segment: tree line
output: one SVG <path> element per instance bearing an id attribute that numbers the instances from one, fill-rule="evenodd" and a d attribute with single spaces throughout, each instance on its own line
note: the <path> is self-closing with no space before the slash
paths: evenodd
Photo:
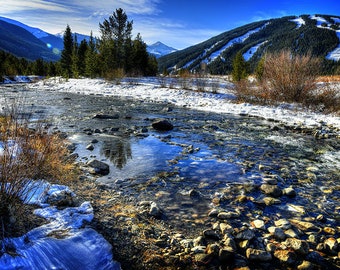
<path id="1" fill-rule="evenodd" d="M 92 32 L 88 41 L 85 39 L 79 43 L 76 35 L 73 34 L 69 25 L 67 25 L 63 38 L 64 47 L 62 51 L 60 60 L 56 62 L 47 62 L 42 59 L 38 59 L 33 62 L 22 58 L 18 58 L 6 52 L 0 51 L 0 79 L 5 75 L 28 75 L 32 74 L 42 76 L 62 76 L 68 78 L 88 77 L 92 78 L 100 76 L 108 79 L 112 79 L 118 76 L 151 76 L 156 74 L 158 70 L 158 66 L 156 58 L 147 52 L 147 46 L 139 33 L 133 40 L 132 35 L 133 21 L 129 21 L 127 15 L 120 7 L 110 17 L 99 24 L 100 38 L 94 38 Z"/>

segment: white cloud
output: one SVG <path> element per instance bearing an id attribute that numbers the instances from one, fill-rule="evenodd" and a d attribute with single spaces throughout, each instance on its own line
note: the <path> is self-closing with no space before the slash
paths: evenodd
<path id="1" fill-rule="evenodd" d="M 4 14 L 9 14 L 17 12 L 27 11 L 38 10 L 42 10 L 58 12 L 71 12 L 71 10 L 65 6 L 61 4 L 54 2 L 45 1 L 41 0 L 30 0 L 32 1 L 20 0 L 11 1 L 5 0 L 0 0 L 1 8 L 1 13 Z"/>

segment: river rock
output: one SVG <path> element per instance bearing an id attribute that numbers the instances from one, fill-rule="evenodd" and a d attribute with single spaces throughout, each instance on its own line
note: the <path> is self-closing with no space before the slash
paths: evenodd
<path id="1" fill-rule="evenodd" d="M 260 220 L 258 219 L 253 221 L 252 220 L 251 224 L 254 228 L 264 230 L 265 228 L 265 224 L 263 220 Z"/>
<path id="2" fill-rule="evenodd" d="M 244 230 L 238 233 L 235 237 L 236 239 L 243 240 L 250 240 L 254 238 L 255 236 L 255 235 L 254 231 L 250 229 L 245 229 L 247 230 Z"/>
<path id="3" fill-rule="evenodd" d="M 336 239 L 332 237 L 328 238 L 324 241 L 324 243 L 325 251 L 330 254 L 335 255 L 338 253 L 339 249 L 339 245 Z"/>
<path id="4" fill-rule="evenodd" d="M 297 196 L 295 195 L 297 195 L 295 190 L 291 187 L 289 187 L 284 189 L 283 190 L 283 194 L 287 196 L 292 198 L 295 197 Z"/>
<path id="5" fill-rule="evenodd" d="M 287 230 L 291 228 L 291 223 L 286 219 L 280 219 L 275 221 L 274 222 L 275 226 L 276 226 L 284 230 Z"/>
<path id="6" fill-rule="evenodd" d="M 265 193 L 265 194 L 276 198 L 281 196 L 282 195 L 282 191 L 277 185 L 263 184 L 262 184 L 260 188 L 263 193 Z"/>
<path id="7" fill-rule="evenodd" d="M 233 261 L 235 253 L 228 247 L 224 247 L 219 250 L 219 261 L 224 264 L 231 264 L 231 261 Z"/>
<path id="8" fill-rule="evenodd" d="M 246 251 L 246 257 L 250 260 L 266 262 L 271 260 L 272 258 L 272 254 L 266 251 L 257 249 L 249 248 Z"/>
<path id="9" fill-rule="evenodd" d="M 309 245 L 307 241 L 302 240 L 295 238 L 288 238 L 283 244 L 289 248 L 293 249 L 294 250 L 298 253 L 302 255 L 304 255 L 308 254 L 309 250 Z"/>
<path id="10" fill-rule="evenodd" d="M 165 119 L 158 119 L 154 121 L 153 120 L 152 127 L 155 129 L 161 131 L 169 131 L 173 129 L 174 128 L 172 123 Z"/>
<path id="11" fill-rule="evenodd" d="M 108 114 L 97 114 L 92 118 L 101 119 L 119 119 L 119 117 L 120 117 L 118 113 L 112 115 Z"/>
<path id="12" fill-rule="evenodd" d="M 91 173 L 95 174 L 104 175 L 108 175 L 110 171 L 109 166 L 109 165 L 105 163 L 95 159 L 89 160 L 86 164 L 93 169 L 91 172 Z"/>
<path id="13" fill-rule="evenodd" d="M 149 215 L 150 215 L 156 218 L 160 218 L 162 214 L 162 212 L 158 205 L 154 202 L 151 202 L 150 206 Z"/>
<path id="14" fill-rule="evenodd" d="M 281 262 L 286 263 L 290 265 L 294 264 L 296 261 L 297 257 L 295 253 L 289 250 L 281 250 L 279 249 L 274 251 L 274 257 L 275 257 L 281 261 Z"/>
<path id="15" fill-rule="evenodd" d="M 90 151 L 93 151 L 94 150 L 94 146 L 91 142 L 90 144 L 86 146 L 86 149 Z"/>
<path id="16" fill-rule="evenodd" d="M 303 221 L 296 219 L 290 219 L 289 221 L 295 226 L 299 229 L 303 231 L 319 231 L 320 229 L 312 223 L 311 222 Z"/>
<path id="17" fill-rule="evenodd" d="M 304 260 L 301 264 L 297 266 L 297 269 L 300 270 L 312 270 L 317 268 L 311 263 L 311 262 Z"/>
<path id="18" fill-rule="evenodd" d="M 268 228 L 269 233 L 276 239 L 279 240 L 284 240 L 286 237 L 285 233 L 282 229 L 277 227 L 272 226 Z"/>

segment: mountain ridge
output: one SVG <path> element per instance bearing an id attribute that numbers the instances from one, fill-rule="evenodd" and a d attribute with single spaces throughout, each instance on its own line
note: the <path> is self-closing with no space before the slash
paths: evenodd
<path id="1" fill-rule="evenodd" d="M 181 69 L 187 69 L 193 71 L 199 71 L 204 62 L 205 68 L 209 73 L 216 74 L 223 74 L 230 73 L 232 69 L 232 61 L 237 52 L 241 51 L 244 57 L 248 62 L 251 70 L 254 70 L 257 64 L 265 52 L 275 52 L 285 49 L 289 49 L 296 53 L 303 54 L 310 52 L 312 55 L 323 58 L 327 70 L 337 69 L 340 61 L 340 17 L 333 15 L 302 15 L 300 16 L 288 16 L 280 18 L 264 20 L 252 23 L 224 32 L 205 41 L 182 50 L 160 57 L 158 60 L 160 70 L 177 71 Z"/>

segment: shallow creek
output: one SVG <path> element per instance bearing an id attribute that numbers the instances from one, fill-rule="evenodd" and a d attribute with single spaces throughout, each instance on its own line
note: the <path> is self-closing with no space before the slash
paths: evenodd
<path id="1" fill-rule="evenodd" d="M 215 207 L 223 207 L 230 210 L 234 207 L 236 197 L 245 193 L 259 200 L 262 196 L 259 190 L 254 187 L 263 183 L 263 178 L 272 177 L 277 179 L 281 188 L 293 187 L 298 194 L 295 198 L 280 197 L 282 203 L 264 208 L 265 212 L 286 217 L 301 215 L 314 217 L 321 213 L 338 225 L 340 220 L 340 174 L 339 170 L 340 158 L 340 142 L 337 138 L 317 139 L 313 136 L 292 130 L 279 123 L 262 120 L 253 117 L 195 111 L 164 104 L 145 102 L 131 98 L 122 99 L 114 97 L 72 94 L 68 93 L 25 90 L 23 85 L 0 87 L 2 104 L 10 104 L 14 99 L 24 103 L 25 114 L 29 114 L 32 119 L 48 119 L 52 124 L 52 128 L 66 132 L 72 142 L 76 144 L 79 160 L 85 162 L 93 157 L 110 165 L 110 174 L 96 179 L 102 184 L 132 198 L 137 202 L 146 201 L 154 201 L 163 209 L 164 218 L 176 227 L 187 226 L 192 227 L 204 224 L 208 212 Z M 174 124 L 174 130 L 167 132 L 156 131 L 151 126 L 152 120 L 157 118 L 166 118 Z M 242 209 L 245 215 L 252 212 L 255 216 L 259 209 L 250 200 Z M 97 114 L 110 115 L 109 119 L 94 118 Z M 93 141 L 94 150 L 85 149 Z"/>

